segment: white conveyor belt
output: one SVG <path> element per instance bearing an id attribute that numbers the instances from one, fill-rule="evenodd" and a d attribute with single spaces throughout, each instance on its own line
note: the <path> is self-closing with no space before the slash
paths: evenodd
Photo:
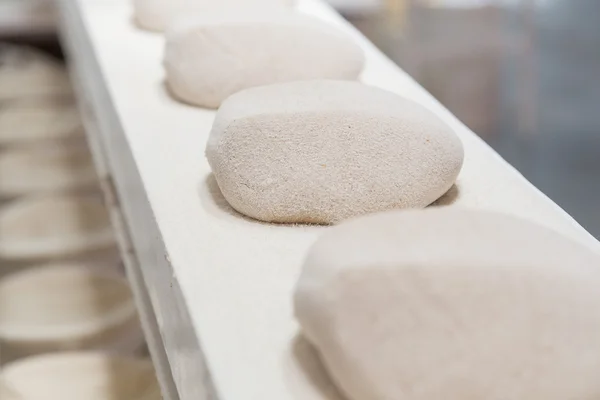
<path id="1" fill-rule="evenodd" d="M 292 314 L 292 293 L 306 250 L 327 227 L 275 226 L 249 220 L 232 211 L 219 192 L 203 153 L 215 113 L 177 103 L 167 95 L 163 81 L 162 55 L 163 37 L 134 28 L 129 0 L 61 0 L 62 35 L 76 80 L 95 156 L 99 164 L 107 192 L 115 191 L 114 205 L 122 211 L 122 227 L 129 239 L 123 239 L 124 248 L 132 254 L 128 269 L 140 303 L 153 356 L 158 365 L 166 398 L 186 400 L 329 400 L 338 398 L 307 343 L 299 335 L 299 328 Z M 455 128 L 465 145 L 466 161 L 455 190 L 444 199 L 454 207 L 470 207 L 503 211 L 534 220 L 597 248 L 596 240 L 525 179 L 332 10 L 320 0 L 299 0 L 299 10 L 327 20 L 350 33 L 363 46 L 368 59 L 363 81 L 415 99 L 434 111 Z"/>

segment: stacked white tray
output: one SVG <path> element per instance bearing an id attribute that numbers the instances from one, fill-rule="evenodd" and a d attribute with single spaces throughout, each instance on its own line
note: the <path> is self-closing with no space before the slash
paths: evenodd
<path id="1" fill-rule="evenodd" d="M 0 0 L 0 36 L 17 36 L 19 37 L 31 35 L 50 35 L 56 32 L 56 18 L 54 4 L 52 1 L 44 0 Z"/>

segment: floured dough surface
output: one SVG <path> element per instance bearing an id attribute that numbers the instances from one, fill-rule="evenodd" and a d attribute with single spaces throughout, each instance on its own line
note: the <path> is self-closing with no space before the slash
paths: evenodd
<path id="1" fill-rule="evenodd" d="M 364 57 L 362 50 L 350 37 L 316 18 L 293 12 L 255 12 L 237 12 L 221 13 L 183 19 L 168 32 L 164 63 L 168 85 L 172 94 L 177 98 L 188 103 L 209 108 L 216 108 L 229 96 L 243 89 L 269 84 L 299 80 L 326 79 L 355 80 L 363 69 Z"/>
<path id="2" fill-rule="evenodd" d="M 351 400 L 415 400 L 520 399 L 543 400 L 592 399 L 600 397 L 600 353 L 594 350 L 600 348 L 600 260 L 595 253 L 551 230 L 508 215 L 456 209 L 429 209 L 385 213 L 361 218 L 328 230 L 310 250 L 295 292 L 295 312 L 305 334 L 318 349 L 330 375 Z"/>
<path id="3" fill-rule="evenodd" d="M 161 400 L 160 390 L 152 364 L 149 359 L 143 359 L 91 352 L 68 352 L 32 357 L 9 364 L 0 372 L 0 377 L 14 394 L 28 400 Z"/>
<path id="4" fill-rule="evenodd" d="M 89 189 L 97 184 L 97 174 L 90 154 L 85 147 L 77 146 L 59 146 L 44 145 L 40 146 L 25 146 L 0 150 L 0 197 L 9 197 L 46 192 L 81 189 Z"/>
<path id="5" fill-rule="evenodd" d="M 135 21 L 140 28 L 153 31 L 163 31 L 179 17 L 193 15 L 200 15 L 217 12 L 251 12 L 257 9 L 267 12 L 274 9 L 291 8 L 295 1 L 293 0 L 133 0 L 134 7 Z"/>
<path id="6" fill-rule="evenodd" d="M 0 210 L 0 257 L 6 259 L 40 259 L 73 256 L 87 252 L 110 248 L 114 245 L 115 241 L 107 210 L 99 199 L 93 197 L 55 194 L 28 197 L 10 202 Z"/>
<path id="7" fill-rule="evenodd" d="M 333 223 L 355 216 L 389 209 L 425 207 L 443 195 L 453 184 L 462 166 L 463 156 L 462 144 L 452 130 L 429 110 L 411 101 L 386 91 L 354 82 L 332 81 L 306 81 L 266 86 L 247 90 L 230 97 L 219 110 L 207 145 L 206 155 L 224 197 L 239 212 L 261 221 L 291 223 Z"/>

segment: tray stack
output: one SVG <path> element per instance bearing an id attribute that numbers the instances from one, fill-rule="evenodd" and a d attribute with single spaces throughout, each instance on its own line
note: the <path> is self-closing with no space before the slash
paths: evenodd
<path id="1" fill-rule="evenodd" d="M 219 191 L 203 154 L 215 112 L 178 104 L 165 93 L 162 63 L 164 44 L 162 36 L 137 30 L 132 24 L 130 3 L 120 0 L 66 0 L 61 3 L 60 23 L 90 141 L 115 220 L 121 228 L 121 247 L 127 255 L 126 265 L 141 312 L 148 343 L 167 399 L 219 399 L 328 400 L 339 398 L 310 347 L 301 337 L 292 313 L 291 296 L 305 253 L 326 227 L 293 227 L 266 225 L 243 218 L 228 206 Z M 463 142 L 466 153 L 465 166 L 454 189 L 439 202 L 439 206 L 473 208 L 505 212 L 540 223 L 598 250 L 598 243 L 566 213 L 531 184 L 321 0 L 299 0 L 298 10 L 318 17 L 346 31 L 364 48 L 368 64 L 361 81 L 401 94 L 425 105 L 453 127 Z"/>
<path id="2" fill-rule="evenodd" d="M 21 37 L 26 36 L 38 36 L 51 35 L 56 33 L 56 16 L 54 3 L 50 1 L 36 0 L 29 1 L 15 0 L 4 0 L 0 2 L 0 36 L 17 36 Z"/>
<path id="3" fill-rule="evenodd" d="M 8 1 L 0 2 L 0 399 L 23 400 L 42 398 L 117 398 L 157 400 L 160 396 L 153 365 L 148 357 L 131 288 L 123 273 L 123 267 L 114 229 L 111 223 L 70 80 L 57 40 L 56 7 L 53 1 Z M 112 393 L 113 388 L 124 388 L 126 393 Z M 139 383 L 132 387 L 130 381 Z"/>

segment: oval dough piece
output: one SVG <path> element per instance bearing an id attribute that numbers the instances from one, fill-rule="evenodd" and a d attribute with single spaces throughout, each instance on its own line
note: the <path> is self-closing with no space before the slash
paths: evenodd
<path id="1" fill-rule="evenodd" d="M 62 400 L 162 400 L 160 390 L 152 363 L 149 359 L 145 359 L 92 352 L 65 352 L 28 358 L 6 365 L 0 373 L 0 379 L 16 397 L 25 400 L 33 399 Z"/>
<path id="2" fill-rule="evenodd" d="M 140 28 L 152 31 L 162 32 L 171 24 L 180 17 L 191 15 L 203 15 L 220 11 L 229 12 L 256 12 L 257 9 L 267 12 L 272 9 L 290 8 L 294 5 L 294 0 L 133 0 L 134 8 L 135 21 Z"/>
<path id="3" fill-rule="evenodd" d="M 10 145 L 43 141 L 58 140 L 67 140 L 83 138 L 83 127 L 79 112 L 71 102 L 61 102 L 48 99 L 43 101 L 28 101 L 12 102 L 0 108 L 0 145 Z"/>
<path id="4" fill-rule="evenodd" d="M 105 348 L 134 331 L 141 336 L 135 305 L 127 280 L 117 275 L 102 274 L 87 269 L 87 264 L 65 264 L 45 265 L 9 275 L 0 281 L 0 323 L 0 339 L 4 346 L 4 360 L 7 352 L 19 356 L 60 350 L 65 348 L 74 349 Z"/>
<path id="5" fill-rule="evenodd" d="M 29 197 L 13 201 L 0 210 L 0 258 L 15 260 L 27 260 L 50 259 L 73 256 L 84 253 L 113 248 L 115 239 L 107 211 L 101 201 L 95 198 L 84 196 L 46 195 Z"/>
<path id="6" fill-rule="evenodd" d="M 389 92 L 355 82 L 331 81 L 307 81 L 266 86 L 247 90 L 230 97 L 219 110 L 208 142 L 206 154 L 222 193 L 234 209 L 250 217 L 267 222 L 328 224 L 359 215 L 397 208 L 425 207 L 443 195 L 454 183 L 463 163 L 463 146 L 453 131 L 434 114 L 420 105 Z"/>
<path id="7" fill-rule="evenodd" d="M 90 155 L 86 148 L 78 146 L 55 146 L 46 145 L 33 147 L 19 147 L 0 151 L 0 197 L 9 197 L 46 192 L 80 189 L 90 189 L 97 184 L 97 175 Z"/>
<path id="8" fill-rule="evenodd" d="M 331 229 L 322 236 L 310 251 L 295 291 L 296 315 L 307 337 L 318 349 L 332 377 L 351 400 L 418 400 L 515 399 L 544 400 L 591 399 L 600 397 L 600 311 L 600 257 L 588 248 L 544 227 L 508 215 L 445 208 L 384 213 L 355 220 Z"/>
<path id="9" fill-rule="evenodd" d="M 204 107 L 216 108 L 229 96 L 243 89 L 269 84 L 291 81 L 317 79 L 332 79 L 355 80 L 365 65 L 363 51 L 351 38 L 324 22 L 308 16 L 291 12 L 265 12 L 260 13 L 227 13 L 202 19 L 194 18 L 181 21 L 168 33 L 164 63 L 170 90 L 175 97 L 188 103 Z"/>

